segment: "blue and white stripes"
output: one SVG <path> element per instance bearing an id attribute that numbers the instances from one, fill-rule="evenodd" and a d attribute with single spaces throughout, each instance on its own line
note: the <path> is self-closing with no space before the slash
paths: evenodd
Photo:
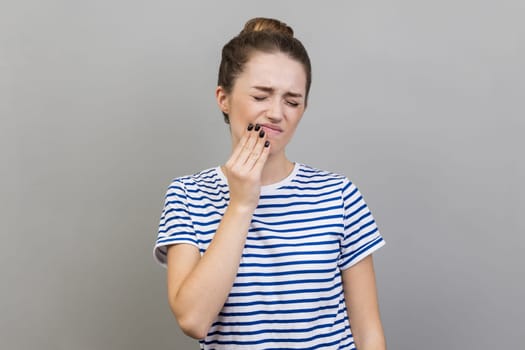
<path id="1" fill-rule="evenodd" d="M 344 176 L 315 169 L 302 164 L 296 164 L 292 174 L 279 183 L 262 187 L 259 204 L 253 216 L 234 285 L 224 306 L 205 339 L 200 342 L 203 349 L 355 349 L 347 315 L 340 271 L 349 268 L 384 244 L 373 218 L 358 189 Z M 211 241 L 229 201 L 229 193 L 226 179 L 218 166 L 196 174 L 175 179 L 168 189 L 154 252 L 157 261 L 166 265 L 166 246 L 173 244 L 192 244 L 204 253 Z"/>

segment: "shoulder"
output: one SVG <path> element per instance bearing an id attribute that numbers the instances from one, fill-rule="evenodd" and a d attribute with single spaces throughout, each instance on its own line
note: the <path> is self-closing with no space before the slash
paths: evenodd
<path id="1" fill-rule="evenodd" d="M 321 183 L 326 182 L 333 183 L 337 183 L 343 188 L 351 184 L 350 180 L 344 175 L 336 172 L 325 170 L 320 169 L 306 164 L 299 164 L 299 168 L 297 174 L 297 181 L 304 183 L 315 183 L 313 182 Z"/>
<path id="2" fill-rule="evenodd" d="M 197 172 L 193 174 L 181 176 L 175 178 L 171 180 L 168 190 L 168 192 L 173 191 L 193 191 L 193 192 L 204 189 L 217 189 L 225 186 L 219 173 L 217 167 L 213 167 Z"/>

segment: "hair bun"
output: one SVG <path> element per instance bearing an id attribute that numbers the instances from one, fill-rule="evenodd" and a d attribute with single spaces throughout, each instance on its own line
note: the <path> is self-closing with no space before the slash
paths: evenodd
<path id="1" fill-rule="evenodd" d="M 269 18 L 258 17 L 249 20 L 245 25 L 243 29 L 240 34 L 246 34 L 251 32 L 266 31 L 277 33 L 291 37 L 295 36 L 294 35 L 293 29 L 285 23 L 275 19 Z"/>

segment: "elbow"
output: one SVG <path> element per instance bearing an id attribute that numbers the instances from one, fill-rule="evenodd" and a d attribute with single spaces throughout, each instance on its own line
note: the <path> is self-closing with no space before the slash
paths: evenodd
<path id="1" fill-rule="evenodd" d="M 203 315 L 196 311 L 195 308 L 184 308 L 180 303 L 176 303 L 173 297 L 170 301 L 170 306 L 171 310 L 174 315 L 181 330 L 188 336 L 197 339 L 204 339 L 208 332 L 211 325 L 209 321 L 204 319 Z"/>
<path id="2" fill-rule="evenodd" d="M 176 315 L 177 322 L 182 331 L 188 336 L 199 340 L 205 338 L 208 332 L 210 327 L 209 323 L 204 320 L 196 315 L 191 315 L 187 314 L 185 315 Z"/>

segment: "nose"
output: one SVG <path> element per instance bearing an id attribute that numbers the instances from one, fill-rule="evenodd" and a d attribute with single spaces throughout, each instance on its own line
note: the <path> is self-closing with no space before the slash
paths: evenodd
<path id="1" fill-rule="evenodd" d="M 272 103 L 267 112 L 267 118 L 273 123 L 277 123 L 283 119 L 283 115 L 284 111 L 283 109 L 282 102 L 280 99 L 273 99 Z"/>

